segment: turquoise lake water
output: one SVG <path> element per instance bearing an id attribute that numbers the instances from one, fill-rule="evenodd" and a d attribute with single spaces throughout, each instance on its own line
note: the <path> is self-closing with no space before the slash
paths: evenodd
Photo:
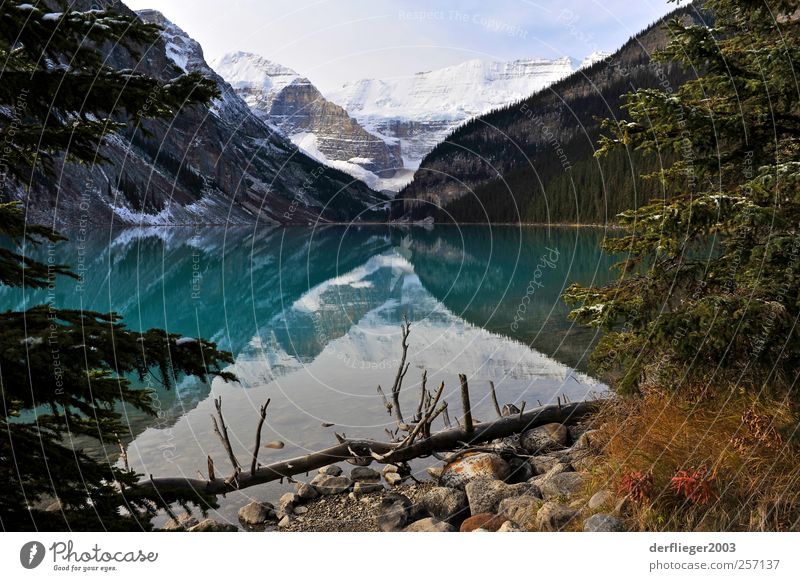
<path id="1" fill-rule="evenodd" d="M 16 310 L 50 301 L 56 306 L 119 312 L 132 329 L 160 327 L 176 333 L 212 339 L 233 353 L 239 383 L 181 381 L 174 390 L 155 389 L 154 402 L 161 412 L 156 419 L 130 412 L 129 456 L 131 467 L 145 474 L 194 476 L 204 471 L 208 454 L 218 466 L 227 466 L 226 457 L 211 427 L 213 397 L 223 396 L 225 416 L 241 458 L 250 456 L 259 405 L 272 398 L 262 439 L 286 442 L 282 450 L 262 450 L 261 462 L 293 456 L 334 444 L 333 430 L 349 435 L 385 438 L 384 429 L 392 425 L 376 389 L 391 386 L 400 353 L 400 323 L 406 316 L 411 323 L 408 373 L 402 399 L 409 411 L 417 403 L 421 370 L 428 369 L 430 385 L 446 383 L 445 396 L 454 412 L 460 409 L 457 374 L 468 375 L 476 417 L 489 419 L 493 416 L 487 381 L 494 380 L 501 403 L 547 404 L 563 393 L 574 401 L 605 391 L 605 386 L 587 373 L 587 360 L 597 332 L 570 323 L 560 294 L 571 283 L 607 282 L 612 259 L 598 250 L 606 231 L 586 228 L 434 227 L 329 226 L 320 228 L 151 228 L 95 231 L 88 240 L 60 242 L 52 251 L 57 261 L 69 264 L 83 274 L 83 281 L 60 280 L 55 291 L 0 288 L 0 308 Z M 272 485 L 242 491 L 245 498 L 268 499 L 284 490 Z M 223 502 L 220 517 L 231 519 L 244 499 L 230 494 Z M 49 249 L 41 246 L 30 254 L 45 258 Z"/>

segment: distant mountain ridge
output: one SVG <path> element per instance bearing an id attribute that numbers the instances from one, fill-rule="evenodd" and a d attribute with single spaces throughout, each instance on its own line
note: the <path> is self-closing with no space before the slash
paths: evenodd
<path id="1" fill-rule="evenodd" d="M 392 79 L 365 79 L 347 84 L 327 94 L 329 99 L 341 105 L 367 129 L 393 143 L 399 143 L 406 167 L 416 169 L 423 158 L 450 133 L 461 124 L 471 118 L 522 99 L 567 76 L 593 59 L 603 58 L 605 53 L 596 53 L 579 64 L 569 57 L 553 59 L 523 59 L 512 61 L 497 61 L 474 59 L 452 66 Z"/>
<path id="2" fill-rule="evenodd" d="M 531 95 L 477 117 L 457 128 L 424 158 L 411 183 L 402 190 L 392 208 L 393 219 L 414 220 L 433 216 L 441 222 L 544 223 L 604 223 L 614 219 L 619 212 L 636 206 L 659 192 L 658 180 L 642 181 L 638 176 L 656 171 L 659 163 L 670 163 L 669 152 L 663 152 L 661 159 L 636 152 L 616 152 L 601 161 L 594 158 L 595 145 L 600 134 L 600 118 L 624 118 L 624 94 L 635 90 L 666 85 L 676 88 L 692 74 L 673 64 L 652 62 L 649 55 L 668 44 L 664 23 L 673 18 L 700 21 L 710 18 L 695 3 L 675 10 L 632 38 L 612 55 L 596 54 L 589 58 L 593 63 Z"/>
<path id="3" fill-rule="evenodd" d="M 320 161 L 349 173 L 379 190 L 397 191 L 408 183 L 423 157 L 460 124 L 473 117 L 523 98 L 592 62 L 605 57 L 605 53 L 595 53 L 580 61 L 566 57 L 555 59 L 524 59 L 507 62 L 476 59 L 452 66 L 394 79 L 365 79 L 350 83 L 323 96 L 309 80 L 291 69 L 251 53 L 234 52 L 217 59 L 212 65 L 230 84 L 256 115 L 285 134 L 304 151 Z"/>

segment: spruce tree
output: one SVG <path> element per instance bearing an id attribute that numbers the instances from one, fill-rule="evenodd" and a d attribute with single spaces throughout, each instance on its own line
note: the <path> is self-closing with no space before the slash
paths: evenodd
<path id="1" fill-rule="evenodd" d="M 215 344 L 201 339 L 182 338 L 158 329 L 136 332 L 127 328 L 117 314 L 58 309 L 53 305 L 40 305 L 24 311 L 0 313 L 0 524 L 4 530 L 136 530 L 150 528 L 155 511 L 172 503 L 200 502 L 203 507 L 215 504 L 212 498 L 148 497 L 134 487 L 141 475 L 83 452 L 79 443 L 88 439 L 115 446 L 127 430 L 120 413 L 123 404 L 155 415 L 151 390 L 139 387 L 149 375 L 169 388 L 184 374 L 206 381 L 214 377 L 236 379 L 222 368 L 233 362 L 231 354 L 217 349 Z M 177 73 L 168 83 L 133 71 L 116 70 L 105 63 L 111 47 L 136 52 L 157 40 L 159 28 L 110 10 L 73 11 L 65 1 L 58 12 L 51 9 L 57 2 L 4 2 L 0 7 L 0 133 L 3 185 L 26 184 L 40 171 L 51 171 L 48 161 L 57 157 L 86 162 L 97 162 L 97 148 L 108 135 L 141 118 L 169 116 L 218 95 L 215 83 L 198 75 Z M 51 229 L 26 223 L 20 203 L 6 200 L 0 204 L 0 284 L 40 288 L 58 284 L 59 277 L 74 276 L 67 265 L 37 262 L 26 255 L 35 244 L 54 244 L 63 237 Z M 57 511 L 45 511 L 45 503 L 58 499 Z"/>
<path id="2" fill-rule="evenodd" d="M 800 310 L 800 104 L 796 71 L 800 62 L 800 25 L 796 3 L 785 0 L 710 0 L 703 5 L 711 12 L 713 26 L 688 25 L 676 20 L 669 24 L 672 42 L 655 58 L 677 62 L 697 70 L 700 76 L 677 87 L 665 86 L 627 95 L 628 122 L 606 122 L 599 154 L 625 147 L 654 156 L 666 151 L 676 161 L 650 177 L 662 181 L 667 195 L 637 210 L 623 213 L 619 218 L 627 233 L 605 240 L 604 250 L 620 255 L 619 280 L 609 286 L 586 288 L 575 284 L 564 297 L 576 306 L 571 316 L 580 322 L 609 329 L 592 356 L 595 363 L 622 392 L 636 392 L 644 382 L 693 390 L 726 385 L 755 389 L 794 384 L 800 359 L 800 338 L 796 325 Z"/>

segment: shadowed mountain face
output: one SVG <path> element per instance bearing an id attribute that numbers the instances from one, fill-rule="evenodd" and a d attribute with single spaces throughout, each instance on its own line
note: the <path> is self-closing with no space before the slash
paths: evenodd
<path id="1" fill-rule="evenodd" d="M 222 96 L 210 105 L 184 108 L 174 118 L 147 121 L 120 134 L 110 135 L 98 153 L 110 162 L 98 165 L 68 163 L 55 159 L 55 179 L 37 175 L 29 193 L 20 190 L 14 195 L 26 201 L 28 220 L 68 228 L 79 223 L 152 225 L 157 224 L 194 224 L 308 223 L 314 221 L 374 220 L 384 218 L 386 197 L 338 170 L 323 165 L 300 152 L 297 147 L 254 115 L 228 84 L 206 64 L 200 45 L 156 11 L 141 11 L 140 18 L 165 28 L 159 40 L 150 47 L 140 47 L 140 60 L 119 46 L 109 52 L 107 64 L 113 68 L 140 71 L 166 82 L 186 72 L 199 71 L 216 82 Z M 79 0 L 70 3 L 75 10 L 92 9 L 94 2 Z M 136 15 L 119 2 L 115 8 L 130 17 Z"/>

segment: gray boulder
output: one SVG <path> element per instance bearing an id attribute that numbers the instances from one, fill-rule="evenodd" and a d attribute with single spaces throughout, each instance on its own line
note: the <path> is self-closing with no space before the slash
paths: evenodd
<path id="1" fill-rule="evenodd" d="M 169 519 L 162 527 L 163 530 L 187 530 L 199 524 L 198 519 L 187 513 L 183 513 L 178 516 L 178 520 Z"/>
<path id="2" fill-rule="evenodd" d="M 497 532 L 522 532 L 522 529 L 514 523 L 508 519 L 500 528 L 498 528 Z"/>
<path id="3" fill-rule="evenodd" d="M 381 531 L 388 532 L 401 531 L 408 525 L 413 504 L 410 499 L 404 495 L 396 493 L 389 493 L 382 499 L 378 516 L 378 526 Z"/>
<path id="4" fill-rule="evenodd" d="M 428 517 L 417 521 L 408 526 L 404 530 L 404 532 L 454 532 L 456 529 L 448 523 L 432 517 Z"/>
<path id="5" fill-rule="evenodd" d="M 353 492 L 354 497 L 358 498 L 366 494 L 384 491 L 384 485 L 379 481 L 360 481 L 354 483 Z"/>
<path id="6" fill-rule="evenodd" d="M 501 501 L 508 498 L 524 495 L 539 496 L 539 490 L 533 485 L 529 483 L 523 483 L 510 485 L 497 480 L 483 479 L 472 480 L 466 484 L 465 491 L 472 515 L 483 513 L 495 513 Z"/>
<path id="7" fill-rule="evenodd" d="M 238 512 L 238 518 L 243 524 L 252 526 L 265 524 L 266 522 L 276 520 L 276 516 L 274 506 L 269 503 L 256 502 L 254 501 L 240 508 Z"/>
<path id="8" fill-rule="evenodd" d="M 315 487 L 307 483 L 298 483 L 296 487 L 297 492 L 296 493 L 299 498 L 304 501 L 316 499 L 319 495 Z"/>
<path id="9" fill-rule="evenodd" d="M 440 520 L 453 524 L 458 522 L 469 516 L 467 496 L 463 490 L 447 487 L 437 487 L 432 489 L 422 497 L 421 504 L 425 511 L 432 516 Z"/>
<path id="10" fill-rule="evenodd" d="M 310 483 L 320 494 L 325 495 L 337 494 L 347 491 L 350 487 L 351 483 L 349 478 L 345 477 L 322 474 L 318 474 Z"/>
<path id="11" fill-rule="evenodd" d="M 502 515 L 520 527 L 522 530 L 531 531 L 537 530 L 538 526 L 536 518 L 539 509 L 543 503 L 541 499 L 531 495 L 524 495 L 519 497 L 507 498 L 501 501 L 498 510 L 498 514 Z"/>
<path id="12" fill-rule="evenodd" d="M 576 472 L 562 472 L 543 479 L 539 486 L 542 496 L 546 500 L 550 500 L 574 495 L 582 491 L 586 482 L 586 478 L 584 474 Z"/>
<path id="13" fill-rule="evenodd" d="M 604 489 L 595 493 L 590 499 L 588 503 L 588 509 L 595 510 L 601 508 L 604 506 L 613 504 L 614 498 L 613 494 L 610 490 Z"/>
<path id="14" fill-rule="evenodd" d="M 340 476 L 342 473 L 342 468 L 335 464 L 333 465 L 329 465 L 321 468 L 317 471 L 320 474 L 331 476 Z"/>
<path id="15" fill-rule="evenodd" d="M 575 520 L 579 515 L 579 511 L 566 506 L 557 502 L 552 501 L 544 503 L 539 509 L 536 518 L 536 524 L 540 531 L 559 531 L 563 529 Z"/>
<path id="16" fill-rule="evenodd" d="M 470 481 L 478 478 L 487 479 L 505 480 L 511 474 L 511 466 L 497 454 L 480 452 L 471 452 L 463 455 L 446 465 L 443 470 L 440 479 L 440 485 L 456 488 L 462 488 Z"/>
<path id="17" fill-rule="evenodd" d="M 557 423 L 550 423 L 524 432 L 520 440 L 521 445 L 531 454 L 542 454 L 554 450 L 563 449 L 567 444 L 569 437 L 568 429 L 563 424 Z"/>
<path id="18" fill-rule="evenodd" d="M 562 473 L 575 471 L 572 465 L 567 462 L 559 461 L 551 467 L 544 475 L 545 479 L 549 479 L 551 477 Z"/>
<path id="19" fill-rule="evenodd" d="M 295 493 L 287 492 L 282 495 L 279 500 L 275 512 L 279 518 L 287 514 L 291 514 L 295 505 L 299 503 L 299 497 Z"/>
<path id="20" fill-rule="evenodd" d="M 542 455 L 540 456 L 536 456 L 529 458 L 528 462 L 533 468 L 536 475 L 541 475 L 545 474 L 561 461 L 558 457 L 550 455 Z"/>
<path id="21" fill-rule="evenodd" d="M 237 532 L 238 528 L 232 524 L 224 523 L 220 523 L 211 519 L 206 519 L 188 529 L 188 532 Z"/>
<path id="22" fill-rule="evenodd" d="M 375 470 L 365 466 L 359 466 L 353 468 L 350 472 L 350 478 L 353 482 L 366 481 L 375 481 L 380 480 L 381 474 Z"/>
<path id="23" fill-rule="evenodd" d="M 600 513 L 593 515 L 584 521 L 584 531 L 589 532 L 621 532 L 626 530 L 625 521 L 612 515 L 603 513 Z"/>

